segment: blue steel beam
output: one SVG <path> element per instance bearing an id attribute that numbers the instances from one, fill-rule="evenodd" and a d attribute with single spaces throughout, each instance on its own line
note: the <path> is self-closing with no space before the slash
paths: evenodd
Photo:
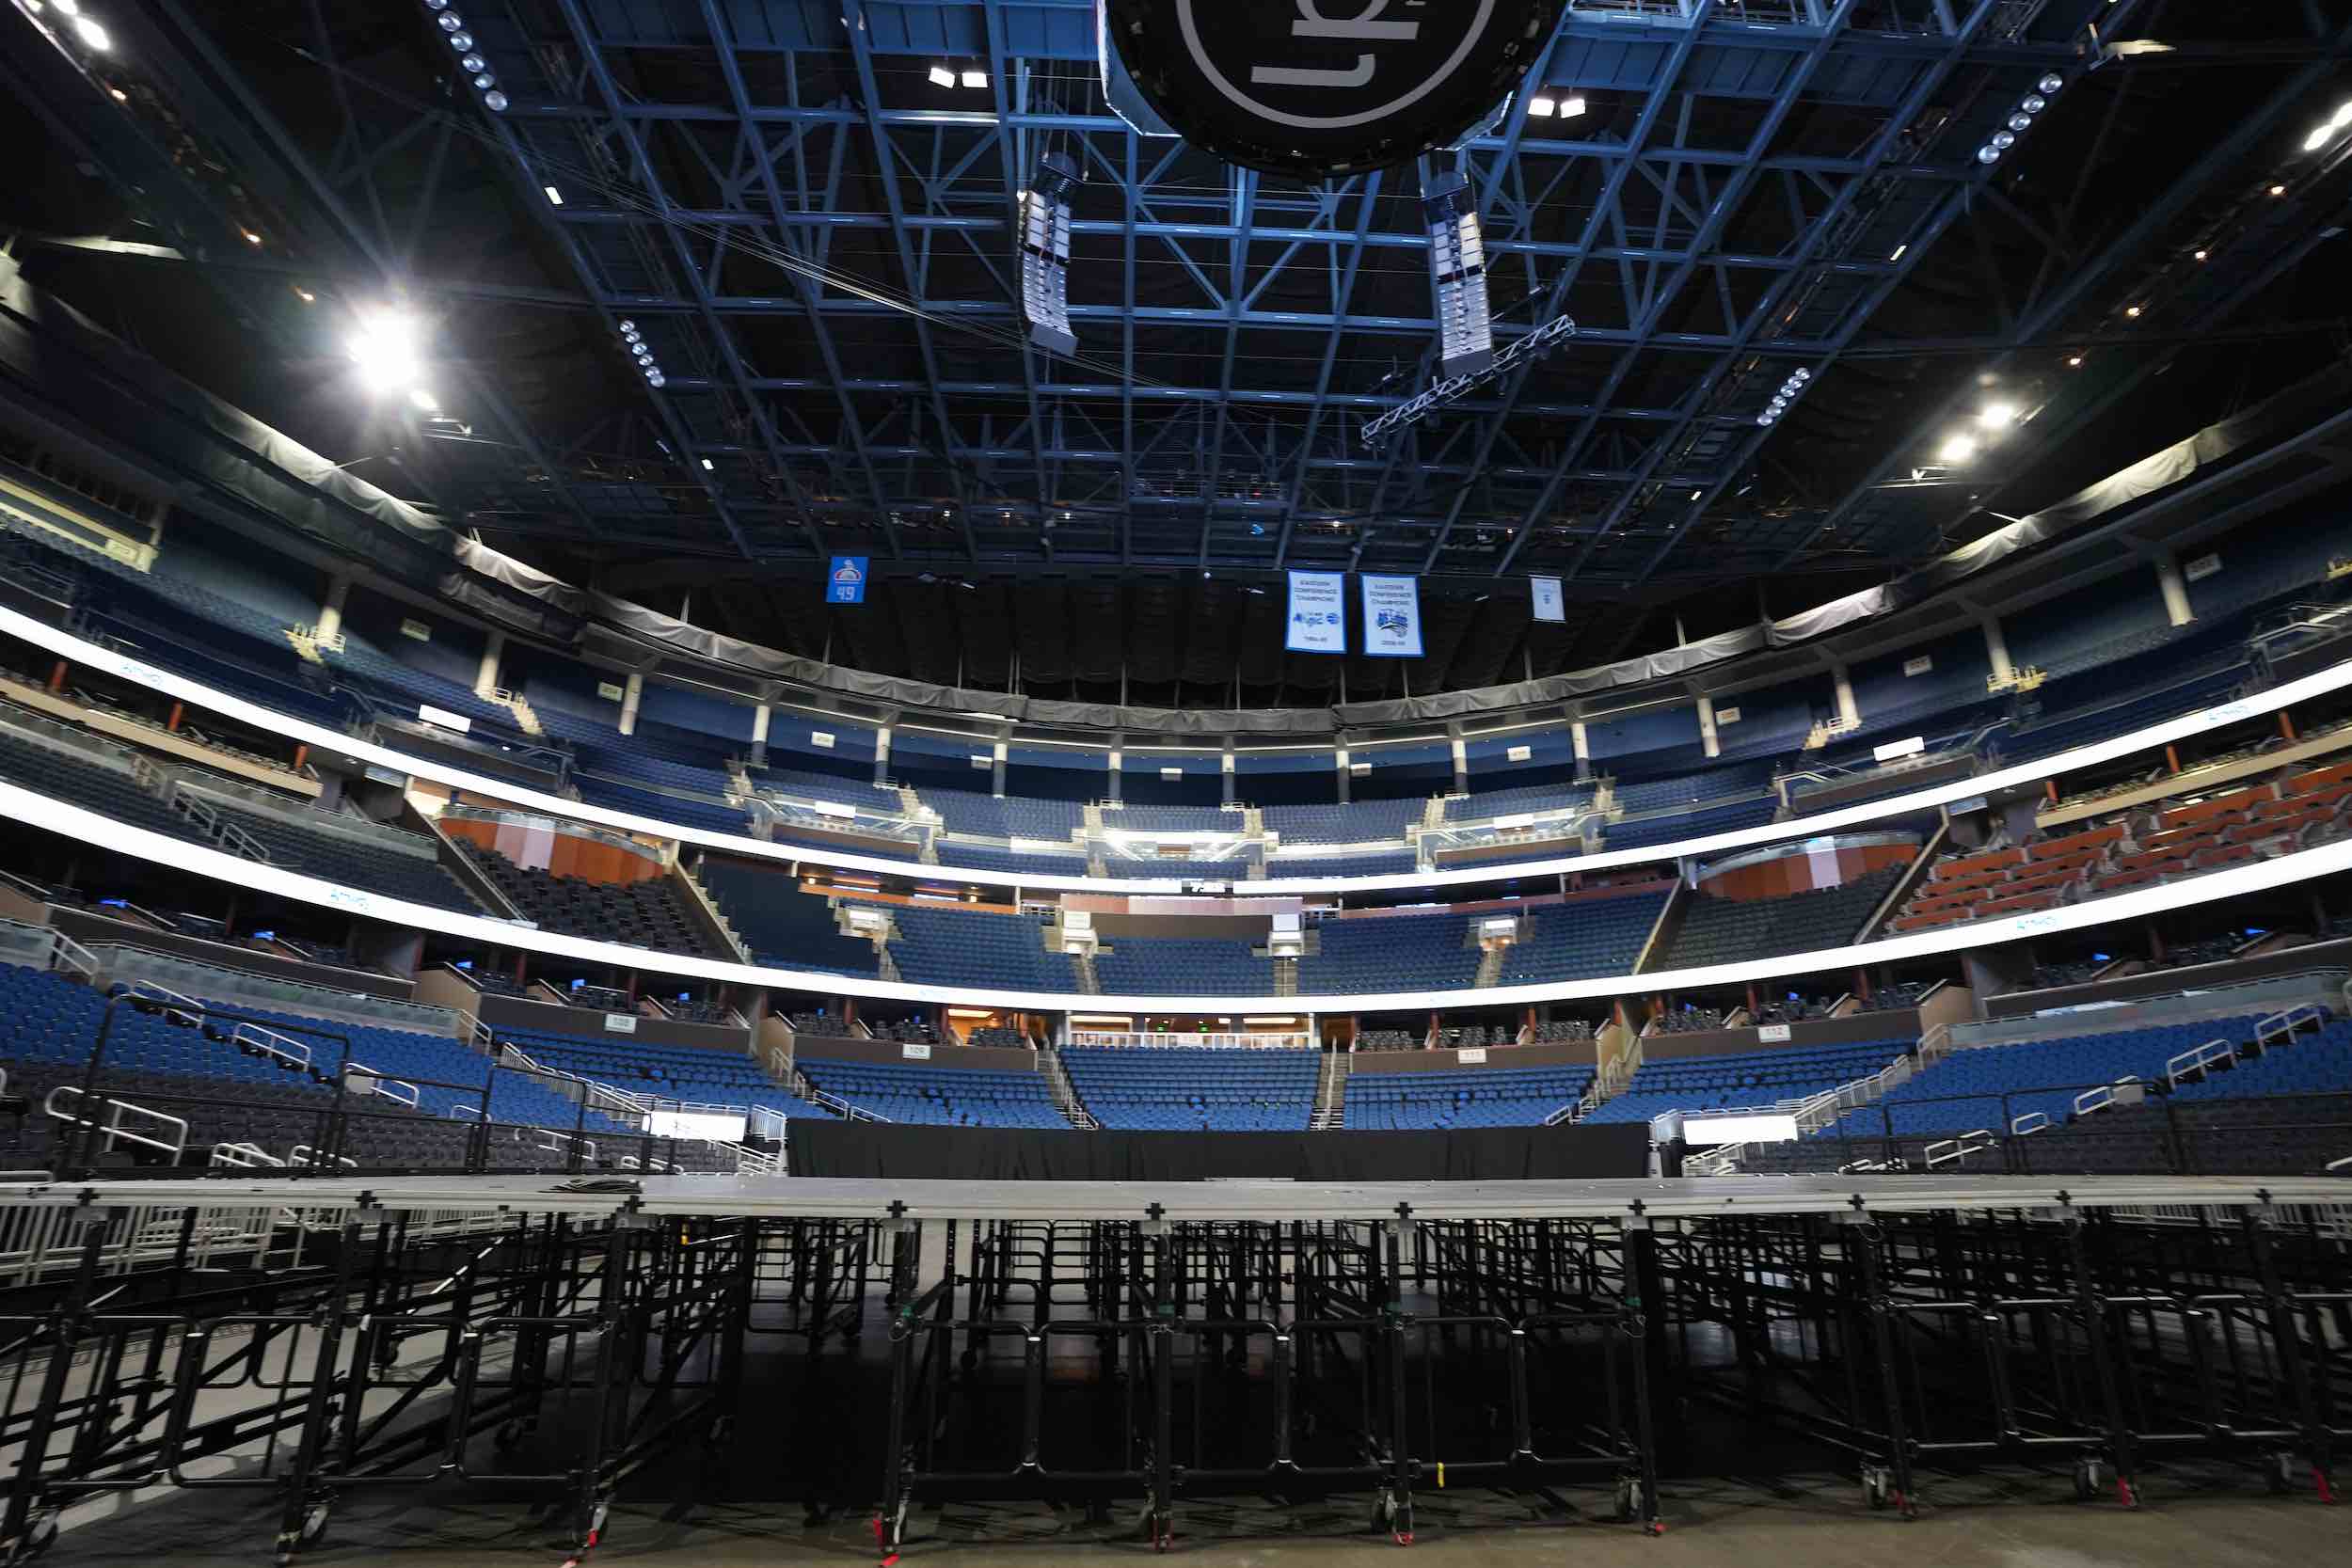
<path id="1" fill-rule="evenodd" d="M 745 404 L 745 414 L 772 450 L 778 439 L 755 394 L 741 385 L 748 373 L 731 334 L 714 305 L 699 266 L 676 223 L 668 218 L 672 209 L 665 183 L 634 125 L 619 116 L 624 100 L 605 60 L 599 42 L 575 0 L 557 0 L 585 67 L 654 202 L 662 214 L 675 261 L 694 293 L 711 345 L 728 370 Z M 900 549 L 896 526 L 891 520 L 880 477 L 864 452 L 862 425 L 846 391 L 836 393 L 842 416 L 893 554 Z M 843 373 L 830 336 L 812 298 L 811 325 L 829 376 L 837 384 Z M 775 460 L 787 483 L 792 482 L 780 451 Z M 789 233 L 778 232 L 776 244 L 789 246 Z"/>
<path id="2" fill-rule="evenodd" d="M 2003 349 L 1987 368 L 1997 370 L 2019 346 L 2035 342 L 2058 326 L 2117 268 L 2145 251 L 2220 176 L 2279 129 L 2286 115 L 2302 112 L 2305 100 L 2352 54 L 2352 24 L 2324 36 L 2318 55 L 2241 119 L 2104 248 L 2096 262 L 2068 270 L 2054 289 L 2005 333 Z M 1845 525 L 1858 505 L 1899 469 L 1913 465 L 1918 446 L 1915 439 L 1891 445 L 1887 452 L 1781 562 L 1793 562 L 1824 535 Z M 1917 429 L 1933 430 L 1948 425 L 1963 404 L 1975 393 L 1973 384 L 1944 399 Z"/>

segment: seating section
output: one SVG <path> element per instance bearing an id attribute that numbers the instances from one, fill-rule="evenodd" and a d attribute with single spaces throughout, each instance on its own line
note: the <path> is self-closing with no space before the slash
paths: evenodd
<path id="1" fill-rule="evenodd" d="M 1503 985 L 1593 978 L 1630 973 L 1672 889 L 1670 884 L 1603 897 L 1590 897 L 1535 909 L 1522 925 L 1522 938 L 1506 952 L 1498 981 Z"/>
<path id="2" fill-rule="evenodd" d="M 869 906 L 890 916 L 895 930 L 887 944 L 902 978 L 915 984 L 980 985 L 997 989 L 1073 992 L 1079 989 L 1073 961 L 1067 954 L 1046 951 L 1038 918 L 1026 914 L 969 910 L 947 904 L 917 903 Z"/>
<path id="3" fill-rule="evenodd" d="M 1319 950 L 1300 958 L 1297 986 L 1301 993 L 1339 993 L 1389 990 L 1465 989 L 1474 984 L 1484 955 L 1470 940 L 1476 916 L 1450 913 L 1383 915 L 1325 920 L 1312 933 Z"/>
<path id="4" fill-rule="evenodd" d="M 1311 1117 L 1321 1062 L 1318 1051 L 1226 1048 L 1073 1048 L 1060 1053 L 1073 1090 L 1091 1116 L 1106 1129 L 1128 1131 L 1231 1131 L 1305 1132 Z"/>
<path id="5" fill-rule="evenodd" d="M 1779 1101 L 1802 1099 L 1873 1074 L 1915 1047 L 1909 1038 L 1889 1038 L 1833 1046 L 1788 1045 L 1738 1053 L 1645 1059 L 1623 1090 L 1582 1118 L 1589 1123 L 1645 1122 L 1668 1111 L 1697 1112 L 1727 1107 L 1769 1107 Z"/>
<path id="6" fill-rule="evenodd" d="M 1252 953 L 1253 942 L 1239 939 L 1154 938 L 1113 938 L 1095 955 L 1094 966 L 1104 993 L 1155 995 L 1269 995 L 1275 992 L 1273 959 Z"/>
<path id="7" fill-rule="evenodd" d="M 1642 847 L 1765 825 L 1774 820 L 1780 807 L 1777 797 L 1768 795 L 1736 802 L 1697 808 L 1682 814 L 1646 817 L 1637 821 L 1612 823 L 1603 830 L 1603 850 L 1616 850 Z"/>
<path id="8" fill-rule="evenodd" d="M 644 816 L 653 820 L 739 835 L 752 832 L 745 811 L 710 799 L 691 799 L 677 794 L 634 787 L 586 774 L 574 773 L 572 781 L 584 802 Z"/>
<path id="9" fill-rule="evenodd" d="M 1085 854 L 1051 854 L 1027 852 L 979 845 L 943 840 L 936 845 L 940 864 L 1043 877 L 1080 878 L 1089 875 L 1089 863 Z"/>
<path id="10" fill-rule="evenodd" d="M 831 1119 L 833 1116 L 777 1082 L 748 1053 L 715 1048 L 660 1044 L 626 1037 L 584 1037 L 571 1035 L 501 1030 L 496 1033 L 499 1042 L 513 1044 L 534 1062 L 630 1092 L 697 1104 L 761 1106 L 786 1116 Z"/>
<path id="11" fill-rule="evenodd" d="M 925 1067 L 920 1064 L 849 1062 L 803 1053 L 797 1056 L 795 1066 L 819 1088 L 887 1120 L 900 1123 L 1068 1130 L 1070 1124 L 1054 1104 L 1044 1075 L 1038 1071 Z"/>
<path id="12" fill-rule="evenodd" d="M 697 863 L 695 876 L 759 964 L 838 974 L 870 975 L 879 972 L 878 957 L 872 941 L 842 932 L 830 901 L 821 895 L 802 893 L 790 873 L 708 855 Z"/>
<path id="13" fill-rule="evenodd" d="M 1682 924 L 1659 968 L 1673 970 L 1729 962 L 1771 953 L 1800 953 L 1851 944 L 1865 921 L 1889 893 L 1905 869 L 1899 866 L 1869 873 L 1834 888 L 1767 899 L 1737 899 L 1695 892 L 1684 907 Z"/>
<path id="14" fill-rule="evenodd" d="M 728 957 L 690 914 L 666 875 L 629 883 L 600 883 L 518 865 L 495 850 L 483 849 L 463 839 L 452 841 L 525 915 L 544 928 L 565 934 L 711 958 Z"/>
<path id="15" fill-rule="evenodd" d="M 256 1143 L 280 1160 L 296 1145 L 315 1146 L 326 1135 L 332 1079 L 346 1059 L 369 1067 L 405 1099 L 414 1090 L 413 1109 L 389 1095 L 346 1096 L 351 1117 L 344 1153 L 371 1168 L 448 1167 L 466 1157 L 464 1123 L 487 1118 L 509 1126 L 585 1130 L 590 1138 L 624 1136 L 627 1129 L 524 1073 L 491 1070 L 490 1059 L 455 1038 L 258 1008 L 230 1008 L 310 1050 L 307 1067 L 288 1046 L 276 1055 L 240 1047 L 225 1022 L 198 1025 L 125 1005 L 117 1008 L 102 1069 L 108 1093 L 188 1122 L 189 1159 L 200 1164 L 214 1142 Z M 9 1089 L 39 1101 L 56 1085 L 81 1083 L 106 1004 L 90 989 L 50 973 L 0 965 L 0 1065 L 8 1069 Z M 532 1144 L 501 1139 L 490 1151 L 491 1164 L 541 1167 L 563 1161 Z M 152 1125 L 133 1117 L 124 1125 Z"/>
<path id="16" fill-rule="evenodd" d="M 275 865 L 408 901 L 471 913 L 481 911 L 440 865 L 428 841 L 410 834 L 392 835 L 372 827 L 357 833 L 304 826 L 296 819 L 306 810 L 289 802 L 284 814 L 238 807 L 230 797 L 205 794 L 203 800 L 216 814 L 259 842 Z M 208 842 L 203 830 L 146 787 L 129 771 L 127 755 L 102 744 L 66 749 L 0 726 L 0 777 L 28 789 L 100 812 L 119 822 L 196 843 Z"/>
<path id="17" fill-rule="evenodd" d="M 1474 822 L 1500 816 L 1590 808 L 1597 793 L 1597 786 L 1589 784 L 1554 784 L 1507 786 L 1481 791 L 1477 789 L 1478 778 L 1472 775 L 1472 794 L 1449 798 L 1444 804 L 1447 822 Z"/>
<path id="18" fill-rule="evenodd" d="M 1828 1134 L 1852 1136 L 1965 1132 L 1983 1128 L 1999 1134 L 2034 1112 L 2058 1124 L 2073 1118 L 2077 1097 L 2097 1086 L 2131 1078 L 2146 1084 L 2163 1080 L 2168 1060 L 2217 1037 L 2235 1042 L 2250 1039 L 2260 1016 L 2249 1013 L 2199 1022 L 2074 1034 L 2036 1041 L 1957 1050 L 1887 1094 L 1880 1103 L 1847 1113 Z M 2308 1047 L 2314 1055 L 2343 1049 L 2339 1042 Z M 2233 1087 L 2237 1075 L 2233 1073 L 2214 1080 Z M 2299 1043 L 2287 1052 L 2307 1050 Z"/>
<path id="19" fill-rule="evenodd" d="M 1279 834 L 1283 846 L 1356 844 L 1402 839 L 1407 827 L 1423 820 L 1427 803 L 1421 798 L 1347 803 L 1269 805 L 1260 811 L 1264 830 Z"/>
<path id="20" fill-rule="evenodd" d="M 2240 785 L 2177 804 L 2122 813 L 2098 823 L 2070 827 L 2020 847 L 1950 855 L 1938 861 L 1888 926 L 1900 932 L 2042 910 L 2087 898 L 2180 879 L 2328 842 L 2352 832 L 2352 764 L 2296 771 L 2266 783 Z"/>
<path id="21" fill-rule="evenodd" d="M 1595 1074 L 1590 1065 L 1518 1069 L 1497 1067 L 1422 1071 L 1352 1071 L 1345 1083 L 1343 1123 L 1348 1130 L 1396 1131 L 1537 1125 L 1581 1100 Z"/>
<path id="22" fill-rule="evenodd" d="M 1406 875 L 1419 868 L 1414 851 L 1407 849 L 1378 853 L 1278 856 L 1266 862 L 1266 874 L 1269 879 L 1340 878 Z"/>

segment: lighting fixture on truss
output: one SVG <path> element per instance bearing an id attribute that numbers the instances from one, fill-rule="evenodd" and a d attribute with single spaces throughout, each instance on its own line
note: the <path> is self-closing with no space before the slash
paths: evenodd
<path id="1" fill-rule="evenodd" d="M 1399 430 L 1422 420 L 1474 390 L 1543 358 L 1561 341 L 1576 332 L 1573 319 L 1562 314 L 1509 342 L 1496 354 L 1485 369 L 1441 380 L 1406 403 L 1365 423 L 1359 437 L 1366 446 L 1375 446 Z"/>
<path id="2" fill-rule="evenodd" d="M 1028 325 L 1030 341 L 1038 346 L 1065 355 L 1075 353 L 1077 343 L 1069 323 L 1067 295 L 1072 213 L 1071 198 L 1079 178 L 1074 161 L 1065 153 L 1051 150 L 1041 158 L 1036 179 L 1020 198 L 1020 261 L 1024 316 Z"/>
<path id="3" fill-rule="evenodd" d="M 1431 244 L 1430 261 L 1441 341 L 1441 374 L 1447 378 L 1483 372 L 1495 363 L 1481 224 L 1465 178 L 1455 171 L 1434 178 L 1425 188 L 1422 210 Z"/>
<path id="4" fill-rule="evenodd" d="M 1756 418 L 1756 423 L 1762 426 L 1773 425 L 1809 387 L 1813 374 L 1810 369 L 1800 367 L 1791 372 L 1767 405 Z"/>
<path id="5" fill-rule="evenodd" d="M 1989 166 L 1994 164 L 2034 122 L 2034 118 L 2047 106 L 2048 99 L 2064 86 L 2064 78 L 2055 71 L 2039 78 L 2034 90 L 2024 96 L 2007 118 L 2003 128 L 1995 130 L 1976 154 L 1978 162 Z"/>

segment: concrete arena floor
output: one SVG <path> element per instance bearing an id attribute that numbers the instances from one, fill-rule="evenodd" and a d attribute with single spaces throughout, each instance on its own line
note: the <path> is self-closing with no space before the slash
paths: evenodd
<path id="1" fill-rule="evenodd" d="M 2128 1564 L 2307 1568 L 2352 1554 L 2352 1509 L 2323 1507 L 2312 1494 L 2266 1499 L 2242 1475 L 2173 1473 L 2149 1480 L 2149 1505 L 2136 1512 L 2070 1500 L 2064 1477 L 1939 1481 L 1924 1516 L 1910 1523 L 1865 1510 L 1852 1484 L 1834 1477 L 1670 1487 L 1664 1500 L 1668 1533 L 1646 1540 L 1627 1527 L 1565 1514 L 1540 1497 L 1486 1493 L 1424 1494 L 1410 1555 L 1367 1532 L 1356 1508 L 1290 1511 L 1202 1502 L 1183 1510 L 1174 1558 L 1206 1568 L 1352 1568 L 1374 1561 L 1462 1566 L 1525 1550 L 1631 1568 L 1880 1568 L 1904 1560 L 1948 1568 L 2093 1568 Z M 566 1543 L 523 1505 L 458 1497 L 353 1500 L 340 1513 L 326 1543 L 298 1560 L 321 1568 L 450 1568 L 561 1561 Z M 742 1568 L 872 1562 L 872 1541 L 863 1518 L 808 1523 L 768 1508 L 694 1507 L 683 1521 L 639 1502 L 619 1506 L 592 1564 L 639 1563 L 660 1568 Z M 905 1568 L 1043 1568 L 1071 1561 L 1152 1560 L 1125 1509 L 1108 1526 L 1032 1505 L 959 1505 L 917 1515 Z M 269 1516 L 247 1502 L 226 1507 L 208 1497 L 167 1504 L 61 1541 L 47 1560 L 114 1563 L 168 1555 L 176 1568 L 246 1568 L 265 1560 Z"/>

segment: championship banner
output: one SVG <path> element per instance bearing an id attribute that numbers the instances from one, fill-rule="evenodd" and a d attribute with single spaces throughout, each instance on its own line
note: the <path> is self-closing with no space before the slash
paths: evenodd
<path id="1" fill-rule="evenodd" d="M 870 557 L 863 556 L 834 556 L 828 572 L 826 600 L 830 604 L 863 604 L 869 573 Z"/>
<path id="2" fill-rule="evenodd" d="M 1346 653 L 1343 573 L 1292 571 L 1289 576 L 1289 609 L 1285 650 L 1297 652 L 1341 654 Z"/>
<path id="3" fill-rule="evenodd" d="M 1565 609 L 1562 578 L 1537 576 L 1530 578 L 1533 606 L 1533 618 L 1538 622 L 1565 624 Z"/>
<path id="4" fill-rule="evenodd" d="M 1367 575 L 1360 576 L 1362 604 L 1363 653 L 1370 657 L 1421 657 L 1423 652 L 1417 578 L 1406 576 Z"/>

